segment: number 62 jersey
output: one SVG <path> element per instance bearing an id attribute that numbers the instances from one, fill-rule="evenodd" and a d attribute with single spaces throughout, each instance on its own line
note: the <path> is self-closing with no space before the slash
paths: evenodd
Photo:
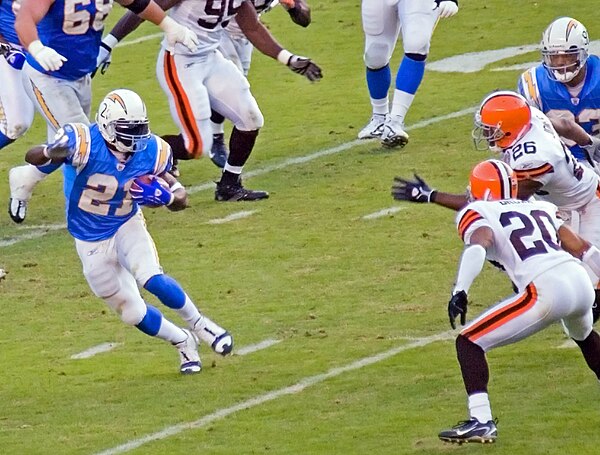
<path id="1" fill-rule="evenodd" d="M 511 199 L 499 201 L 476 201 L 469 204 L 458 213 L 456 220 L 458 232 L 465 244 L 469 244 L 471 236 L 476 229 L 485 226 L 493 231 L 493 247 L 487 250 L 486 258 L 501 264 L 512 281 L 520 291 L 524 290 L 537 276 L 561 263 L 571 261 L 580 262 L 572 256 L 560 248 L 557 231 L 562 223 L 557 217 L 557 207 L 551 203 L 539 201 L 532 202 Z"/>

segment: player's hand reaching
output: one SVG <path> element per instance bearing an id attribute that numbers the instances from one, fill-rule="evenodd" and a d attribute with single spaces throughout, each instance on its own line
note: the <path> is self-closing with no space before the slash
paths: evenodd
<path id="1" fill-rule="evenodd" d="M 322 73 L 321 68 L 317 65 L 309 58 L 291 54 L 288 60 L 287 65 L 294 73 L 300 74 L 304 76 L 312 82 L 320 80 L 322 77 Z"/>
<path id="2" fill-rule="evenodd" d="M 57 132 L 52 143 L 47 144 L 43 151 L 44 156 L 52 160 L 61 160 L 68 157 L 72 155 L 73 151 L 73 147 L 71 147 L 69 137 L 63 128 L 60 128 Z"/>
<path id="3" fill-rule="evenodd" d="M 147 179 L 135 178 L 129 190 L 132 198 L 136 202 L 140 205 L 155 207 L 166 205 L 170 205 L 174 199 L 174 195 L 169 189 L 162 185 L 158 179 L 152 178 L 149 182 Z"/>
<path id="4" fill-rule="evenodd" d="M 29 45 L 28 50 L 32 56 L 42 67 L 46 71 L 55 71 L 61 68 L 64 62 L 68 59 L 51 48 L 43 45 L 40 40 L 35 40 Z"/>
<path id="5" fill-rule="evenodd" d="M 468 304 L 468 300 L 467 295 L 465 291 L 461 290 L 453 295 L 452 296 L 448 304 L 448 310 L 449 320 L 452 330 L 456 328 L 455 320 L 460 314 L 460 324 L 464 325 L 466 321 L 467 308 Z"/>
<path id="6" fill-rule="evenodd" d="M 432 202 L 432 195 L 437 191 L 431 189 L 424 180 L 420 178 L 417 174 L 413 174 L 416 180 L 408 180 L 401 177 L 395 177 L 393 186 L 392 187 L 392 196 L 397 200 L 421 203 L 425 203 Z"/>
<path id="7" fill-rule="evenodd" d="M 99 52 L 97 57 L 96 68 L 90 76 L 94 77 L 99 69 L 101 74 L 105 74 L 109 67 L 111 63 L 112 55 L 112 51 L 114 47 L 119 41 L 112 35 L 110 34 L 103 38 L 100 44 Z"/>
<path id="8" fill-rule="evenodd" d="M 448 18 L 454 15 L 458 12 L 458 0 L 434 0 L 433 10 L 438 9 L 438 14 L 440 18 Z"/>
<path id="9" fill-rule="evenodd" d="M 176 43 L 180 43 L 187 47 L 191 51 L 193 52 L 197 50 L 199 43 L 198 37 L 193 31 L 177 22 L 168 16 L 166 16 L 159 25 L 159 26 L 165 33 L 167 41 L 170 47 L 174 47 Z"/>

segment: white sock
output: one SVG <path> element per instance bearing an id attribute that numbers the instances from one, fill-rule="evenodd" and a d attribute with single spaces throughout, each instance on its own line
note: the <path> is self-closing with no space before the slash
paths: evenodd
<path id="1" fill-rule="evenodd" d="M 28 201 L 31 197 L 33 191 L 36 185 L 41 181 L 45 179 L 48 175 L 40 171 L 37 167 L 29 164 L 11 169 L 10 174 L 13 178 L 8 177 L 11 182 L 11 197 L 15 199 L 24 200 Z M 13 186 L 13 181 L 15 182 Z"/>
<path id="2" fill-rule="evenodd" d="M 158 333 L 157 332 L 156 337 L 170 342 L 173 344 L 179 343 L 186 339 L 188 335 L 186 333 L 183 329 L 177 326 L 167 319 L 163 317 L 161 323 Z"/>
<path id="3" fill-rule="evenodd" d="M 392 116 L 399 117 L 403 124 L 406 115 L 414 99 L 415 95 L 396 89 L 395 88 L 393 99 L 391 113 Z"/>
<path id="4" fill-rule="evenodd" d="M 485 423 L 493 419 L 490 406 L 488 394 L 484 392 L 472 394 L 468 398 L 468 403 L 469 411 L 471 418 L 477 419 L 480 423 Z"/>
<path id="5" fill-rule="evenodd" d="M 373 115 L 384 115 L 388 114 L 389 110 L 389 102 L 387 96 L 386 98 L 380 99 L 375 99 L 371 98 L 371 103 L 373 111 Z"/>
<path id="6" fill-rule="evenodd" d="M 185 303 L 183 307 L 176 310 L 180 317 L 191 327 L 201 316 L 201 315 L 198 309 L 195 305 L 186 293 L 186 299 Z"/>
<path id="7" fill-rule="evenodd" d="M 216 123 L 211 121 L 211 124 L 213 135 L 218 134 L 224 134 L 224 122 L 220 123 Z"/>

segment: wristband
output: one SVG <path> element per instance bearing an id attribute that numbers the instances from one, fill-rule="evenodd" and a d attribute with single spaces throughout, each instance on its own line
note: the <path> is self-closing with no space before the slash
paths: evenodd
<path id="1" fill-rule="evenodd" d="M 48 146 L 46 145 L 44 145 L 42 151 L 43 156 L 48 159 L 51 160 L 51 158 L 48 152 Z"/>
<path id="2" fill-rule="evenodd" d="M 184 189 L 184 186 L 178 181 L 177 181 L 170 187 L 170 191 L 173 192 L 174 192 L 179 189 Z"/>
<path id="3" fill-rule="evenodd" d="M 110 51 L 114 48 L 119 41 L 116 37 L 111 34 L 109 34 L 103 38 L 100 44 L 103 47 L 107 50 Z"/>
<path id="4" fill-rule="evenodd" d="M 284 49 L 282 49 L 277 56 L 277 60 L 283 64 L 287 66 L 288 65 L 290 60 L 293 55 L 292 53 Z"/>

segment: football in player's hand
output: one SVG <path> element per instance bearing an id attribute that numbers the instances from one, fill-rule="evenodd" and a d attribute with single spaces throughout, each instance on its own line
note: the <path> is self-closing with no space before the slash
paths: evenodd
<path id="1" fill-rule="evenodd" d="M 134 179 L 134 181 L 138 181 L 144 184 L 148 185 L 152 183 L 152 181 L 156 180 L 160 185 L 167 189 L 169 189 L 169 185 L 165 180 L 158 176 L 148 174 L 148 175 L 141 176 Z"/>
<path id="2" fill-rule="evenodd" d="M 169 184 L 163 178 L 153 175 L 144 175 L 134 179 L 130 189 L 131 198 L 138 203 L 147 207 L 157 207 L 169 204 L 173 197 L 171 193 Z"/>

